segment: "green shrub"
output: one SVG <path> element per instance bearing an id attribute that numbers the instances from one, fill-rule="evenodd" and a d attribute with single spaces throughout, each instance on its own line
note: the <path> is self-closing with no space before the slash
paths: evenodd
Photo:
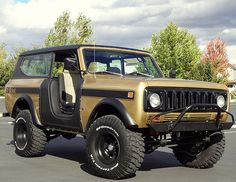
<path id="1" fill-rule="evenodd" d="M 232 99 L 236 99 L 236 95 L 232 95 Z"/>
<path id="2" fill-rule="evenodd" d="M 5 92 L 3 87 L 0 87 L 0 96 L 4 96 L 4 94 Z"/>

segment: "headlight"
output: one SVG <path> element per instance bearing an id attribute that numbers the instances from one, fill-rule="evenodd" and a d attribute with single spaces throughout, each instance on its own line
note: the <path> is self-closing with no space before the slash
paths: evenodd
<path id="1" fill-rule="evenodd" d="M 151 94 L 149 98 L 149 102 L 152 108 L 155 108 L 161 105 L 161 100 L 159 94 L 155 93 Z"/>
<path id="2" fill-rule="evenodd" d="M 220 95 L 217 97 L 217 105 L 221 108 L 223 108 L 224 107 L 226 102 L 224 96 Z"/>

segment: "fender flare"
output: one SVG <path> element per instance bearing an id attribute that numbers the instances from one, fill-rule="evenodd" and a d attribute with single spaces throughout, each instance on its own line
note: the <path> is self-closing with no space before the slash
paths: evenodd
<path id="1" fill-rule="evenodd" d="M 24 96 L 20 96 L 16 101 L 12 110 L 11 116 L 12 118 L 16 118 L 17 114 L 18 103 L 21 102 L 26 102 L 29 110 L 31 114 L 32 118 L 33 124 L 38 127 L 41 128 L 42 126 L 39 121 L 36 115 L 35 109 L 34 108 L 32 99 L 28 96 L 26 95 L 22 95 Z"/>
<path id="2" fill-rule="evenodd" d="M 129 114 L 124 106 L 118 99 L 112 98 L 104 98 L 106 99 L 102 99 L 94 108 L 89 117 L 86 127 L 86 132 L 87 132 L 90 126 L 94 120 L 94 119 L 96 115 L 103 106 L 111 106 L 119 112 L 121 118 L 120 118 L 123 123 L 126 127 L 127 128 L 131 129 L 134 128 L 138 128 L 138 126 Z"/>

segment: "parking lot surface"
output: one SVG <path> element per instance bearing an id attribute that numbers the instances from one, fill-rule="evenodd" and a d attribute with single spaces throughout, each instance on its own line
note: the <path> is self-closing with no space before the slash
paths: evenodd
<path id="1" fill-rule="evenodd" d="M 104 181 L 111 181 L 106 179 L 101 178 L 94 175 L 90 168 L 86 163 L 85 142 L 83 138 L 78 136 L 77 138 L 71 140 L 67 140 L 61 137 L 51 140 L 46 147 L 45 156 L 34 158 L 23 158 L 16 155 L 14 149 L 12 138 L 12 130 L 13 126 L 7 123 L 13 120 L 10 118 L 0 118 L 0 182 L 41 182 L 43 181 L 48 182 L 66 182 L 64 181 L 72 182 L 87 181 L 91 182 Z M 170 149 L 166 148 L 161 148 L 151 154 L 146 155 L 142 166 L 135 176 L 131 178 L 123 180 L 121 181 L 132 181 L 141 182 L 145 181 L 182 182 L 197 182 L 201 181 L 212 182 L 236 182 L 236 129 L 232 129 L 226 132 L 226 150 L 221 160 L 213 168 L 207 169 L 194 169 L 183 167 L 175 158 Z M 5 108 L 0 101 L 0 112 Z M 231 109 L 236 109 L 234 103 Z"/>

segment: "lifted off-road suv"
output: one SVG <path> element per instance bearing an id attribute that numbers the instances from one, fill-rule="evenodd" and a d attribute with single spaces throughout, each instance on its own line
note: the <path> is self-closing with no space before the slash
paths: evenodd
<path id="1" fill-rule="evenodd" d="M 43 153 L 46 143 L 51 139 L 61 135 L 68 139 L 81 135 L 86 139 L 88 161 L 95 170 L 99 176 L 115 179 L 125 178 L 134 175 L 143 162 L 144 153 L 151 153 L 159 147 L 168 146 L 172 148 L 177 159 L 186 166 L 197 168 L 207 168 L 213 166 L 223 154 L 225 145 L 225 138 L 222 130 L 231 128 L 234 122 L 234 118 L 229 112 L 229 98 L 227 87 L 219 84 L 204 82 L 183 80 L 171 78 L 164 78 L 160 69 L 149 53 L 139 50 L 107 46 L 76 45 L 35 50 L 23 53 L 20 57 L 11 80 L 6 84 L 6 107 L 11 117 L 15 118 L 14 127 L 14 142 L 17 154 L 25 157 L 38 156 Z M 232 117 L 232 122 L 227 121 L 228 114 Z"/>

